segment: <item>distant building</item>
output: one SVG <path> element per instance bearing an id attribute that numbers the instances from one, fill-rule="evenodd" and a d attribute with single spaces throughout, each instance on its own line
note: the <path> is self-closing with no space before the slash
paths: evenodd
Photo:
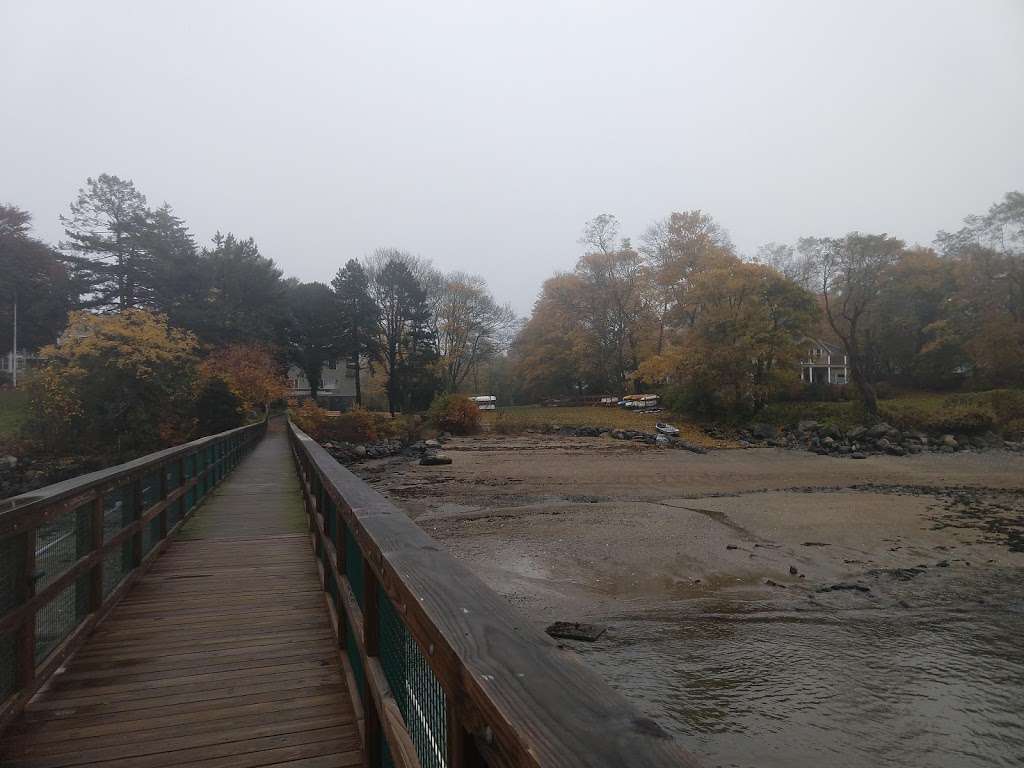
<path id="1" fill-rule="evenodd" d="M 317 400 L 319 405 L 329 410 L 345 411 L 351 409 L 355 401 L 356 375 L 355 367 L 343 360 L 331 360 L 321 370 L 321 384 L 318 390 Z M 287 377 L 289 391 L 288 396 L 300 402 L 311 395 L 309 383 L 304 372 L 293 364 L 288 370 Z"/>
<path id="2" fill-rule="evenodd" d="M 806 357 L 800 361 L 801 371 L 801 380 L 808 384 L 826 384 L 845 385 L 849 382 L 848 359 L 845 349 L 838 345 L 812 338 L 808 338 L 803 341 L 807 351 Z"/>
<path id="3" fill-rule="evenodd" d="M 16 365 L 19 376 L 26 371 L 32 365 L 32 361 L 37 359 L 36 355 L 32 354 L 27 350 L 23 349 L 16 351 L 10 351 L 0 355 L 0 373 L 7 374 L 13 374 Z"/>

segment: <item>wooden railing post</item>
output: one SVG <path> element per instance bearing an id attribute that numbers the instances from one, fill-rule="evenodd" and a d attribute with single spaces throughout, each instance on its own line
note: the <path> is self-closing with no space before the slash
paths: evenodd
<path id="1" fill-rule="evenodd" d="M 143 510 L 143 496 L 142 483 L 143 479 L 140 474 L 132 481 L 131 485 L 132 521 L 138 521 L 142 514 Z M 142 561 L 143 549 L 143 532 L 141 526 L 131 538 L 131 569 L 133 570 L 139 567 Z"/>
<path id="2" fill-rule="evenodd" d="M 374 572 L 364 558 L 363 563 L 363 637 L 365 651 L 367 658 L 375 658 L 379 656 L 379 609 L 378 600 L 379 592 Z M 380 747 L 382 730 L 370 682 L 369 670 L 367 670 L 361 695 L 364 714 L 364 754 L 369 768 L 379 768 L 382 764 L 382 756 Z"/>
<path id="3" fill-rule="evenodd" d="M 34 681 L 35 674 L 36 613 L 34 609 L 25 619 L 17 634 L 17 686 L 22 689 L 30 687 Z M 22 577 L 23 581 L 22 596 L 22 603 L 30 601 L 35 595 L 36 577 L 35 541 L 36 533 L 34 529 L 24 532 Z"/>
<path id="4" fill-rule="evenodd" d="M 159 474 L 159 497 L 161 502 L 166 502 L 169 490 L 169 485 L 167 476 L 168 468 L 168 464 L 161 464 Z M 165 503 L 163 508 L 159 514 L 159 537 L 161 541 L 166 538 L 168 533 L 168 511 Z"/>
<path id="5" fill-rule="evenodd" d="M 104 540 L 104 510 L 105 502 L 103 494 L 99 494 L 93 502 L 91 513 L 91 550 L 95 553 L 102 553 Z M 99 611 L 103 601 L 104 559 L 101 555 L 90 571 L 89 586 L 89 613 Z"/>
<path id="6" fill-rule="evenodd" d="M 446 702 L 447 746 L 448 768 L 487 768 L 471 733 L 465 727 L 460 712 L 450 699 Z"/>

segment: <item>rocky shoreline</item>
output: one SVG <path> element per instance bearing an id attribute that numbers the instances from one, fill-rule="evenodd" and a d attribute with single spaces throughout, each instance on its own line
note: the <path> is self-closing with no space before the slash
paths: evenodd
<path id="1" fill-rule="evenodd" d="M 871 426 L 859 426 L 846 431 L 834 426 L 811 420 L 801 420 L 795 429 L 781 430 L 773 425 L 756 423 L 738 432 L 739 444 L 743 447 L 762 445 L 810 452 L 839 458 L 864 459 L 871 455 L 907 456 L 925 452 L 946 453 L 1000 449 L 1024 453 L 1024 442 L 1008 441 L 991 431 L 981 435 L 952 434 L 931 435 L 915 430 L 901 430 L 883 421 Z M 717 430 L 711 429 L 708 434 L 717 434 Z"/>

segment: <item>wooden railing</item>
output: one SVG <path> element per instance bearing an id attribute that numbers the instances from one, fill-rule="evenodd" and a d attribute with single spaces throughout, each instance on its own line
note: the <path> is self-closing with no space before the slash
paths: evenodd
<path id="1" fill-rule="evenodd" d="M 368 765 L 408 768 L 486 766 L 615 766 L 696 766 L 696 762 L 663 730 L 605 684 L 592 670 L 561 650 L 377 492 L 344 468 L 310 437 L 290 423 L 289 436 L 300 475 L 324 592 L 361 724 Z"/>
<path id="2" fill-rule="evenodd" d="M 76 649 L 145 571 L 208 492 L 230 472 L 266 431 L 265 421 L 144 456 L 133 461 L 59 483 L 0 502 L 0 734 L 32 696 Z"/>

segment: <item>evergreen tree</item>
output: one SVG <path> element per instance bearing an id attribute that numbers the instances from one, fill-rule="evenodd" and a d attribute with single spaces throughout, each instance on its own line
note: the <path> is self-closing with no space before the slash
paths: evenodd
<path id="1" fill-rule="evenodd" d="M 282 344 L 285 340 L 287 324 L 286 286 L 281 272 L 272 259 L 262 256 L 253 238 L 241 240 L 231 234 L 223 235 L 218 232 L 213 239 L 213 248 L 203 250 L 199 267 L 203 289 L 201 300 L 192 308 L 184 325 L 195 331 L 202 340 L 216 346 L 240 343 Z"/>
<path id="2" fill-rule="evenodd" d="M 69 270 L 74 279 L 82 307 L 107 311 L 122 311 L 126 309 L 151 305 L 153 297 L 154 263 L 151 253 L 145 248 L 145 233 L 149 213 L 144 195 L 136 189 L 133 183 L 108 174 L 102 174 L 95 179 L 89 177 L 75 201 L 70 204 L 70 216 L 60 218 L 68 239 L 61 243 Z"/>
<path id="3" fill-rule="evenodd" d="M 66 323 L 71 298 L 67 272 L 50 246 L 30 236 L 31 215 L 15 207 L 0 205 L 0 353 L 9 352 L 13 342 L 14 308 L 17 303 L 19 348 L 34 349 L 54 342 Z"/>
<path id="4" fill-rule="evenodd" d="M 288 290 L 289 315 L 288 338 L 288 350 L 290 359 L 303 370 L 309 383 L 311 397 L 316 400 L 321 384 L 322 367 L 342 353 L 343 345 L 338 332 L 337 315 L 338 311 L 335 294 L 324 283 L 294 283 Z"/>
<path id="5" fill-rule="evenodd" d="M 348 357 L 350 370 L 355 372 L 355 400 L 358 405 L 362 405 L 361 378 L 362 360 L 373 361 L 379 353 L 379 346 L 375 333 L 378 326 L 379 310 L 369 293 L 369 279 L 362 265 L 357 260 L 349 260 L 337 273 L 332 283 L 337 299 L 343 350 Z"/>

